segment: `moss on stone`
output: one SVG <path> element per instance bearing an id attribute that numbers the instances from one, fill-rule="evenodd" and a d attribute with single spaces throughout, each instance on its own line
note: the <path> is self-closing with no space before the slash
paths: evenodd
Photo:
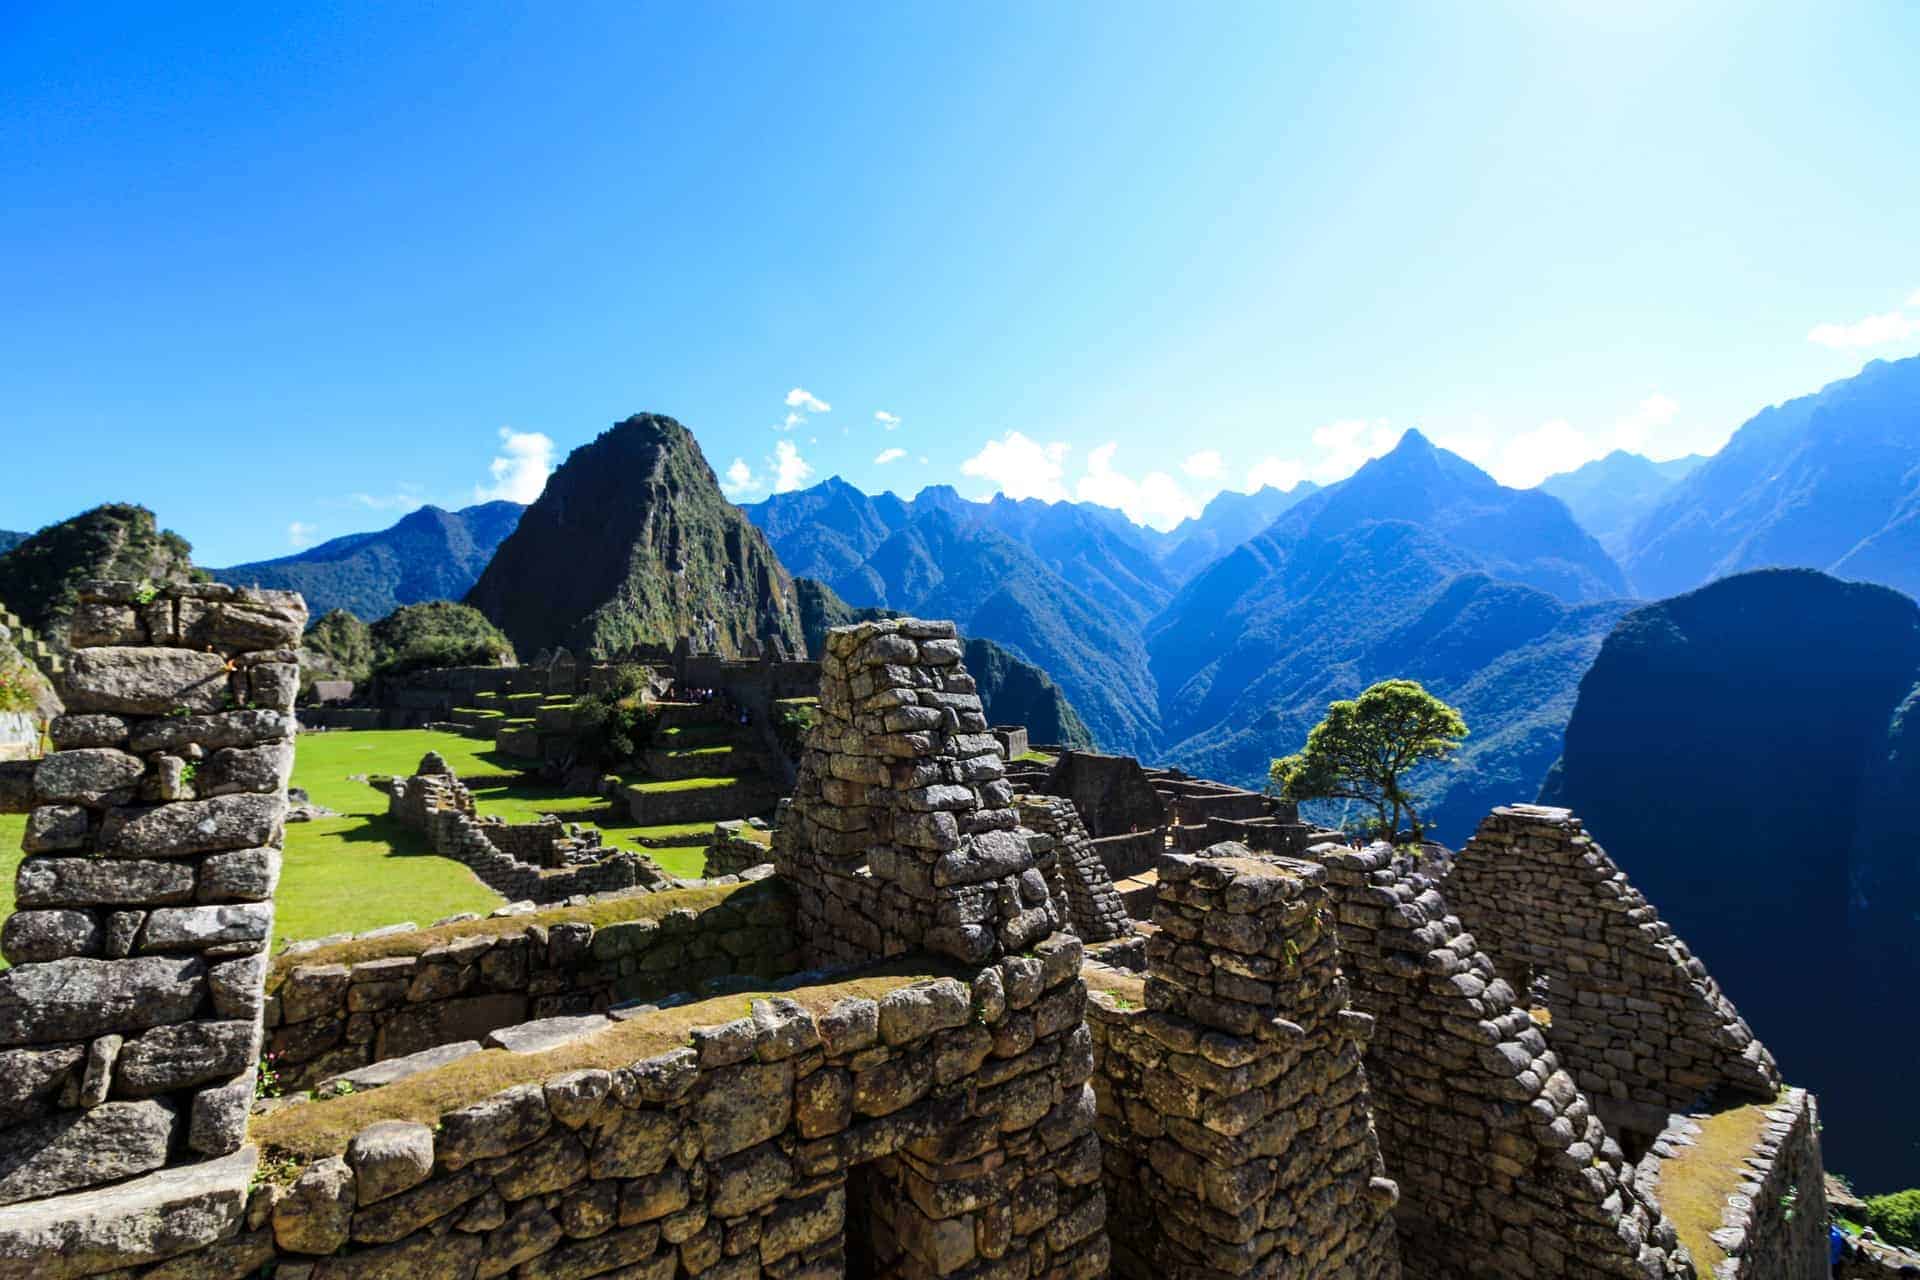
<path id="1" fill-rule="evenodd" d="M 1744 1159 L 1756 1149 L 1767 1125 L 1767 1111 L 1778 1105 L 1778 1099 L 1729 1108 L 1715 1113 L 1698 1122 L 1702 1131 L 1694 1142 L 1661 1164 L 1656 1199 L 1690 1254 L 1700 1275 L 1709 1275 L 1729 1255 L 1712 1240 L 1711 1233 L 1721 1226 L 1727 1196 L 1738 1191 Z"/>

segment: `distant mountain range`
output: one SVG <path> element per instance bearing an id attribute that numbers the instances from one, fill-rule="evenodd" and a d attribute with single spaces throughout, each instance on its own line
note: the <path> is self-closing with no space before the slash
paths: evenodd
<path id="1" fill-rule="evenodd" d="M 1564 502 L 1580 526 L 1593 535 L 1616 561 L 1625 553 L 1631 530 L 1679 481 L 1708 460 L 1705 455 L 1689 455 L 1661 463 L 1620 449 L 1574 470 L 1549 477 L 1537 487 Z"/>
<path id="2" fill-rule="evenodd" d="M 1818 392 L 1762 411 L 1741 427 L 1721 451 L 1678 483 L 1631 531 L 1623 562 L 1635 586 L 1648 596 L 1669 596 L 1741 570 L 1772 566 L 1818 567 L 1846 579 L 1879 582 L 1920 597 L 1920 355 L 1893 362 L 1871 361 L 1858 375 L 1830 384 Z"/>
<path id="3" fill-rule="evenodd" d="M 210 571 L 221 582 L 301 591 L 312 616 L 317 618 L 334 609 L 344 609 L 369 622 L 383 617 L 400 606 L 436 600 L 459 600 L 471 589 L 503 540 L 517 527 L 525 507 L 511 501 L 492 501 L 451 512 L 432 505 L 420 507 L 383 531 L 346 535 L 285 557 Z"/>
<path id="4" fill-rule="evenodd" d="M 1208 565 L 1265 529 L 1285 511 L 1320 490 L 1318 485 L 1304 481 L 1285 491 L 1269 486 L 1247 494 L 1225 489 L 1208 502 L 1201 515 L 1185 520 L 1159 539 L 1155 551 L 1170 579 L 1182 584 Z"/>
<path id="5" fill-rule="evenodd" d="M 681 637 L 707 632 L 725 654 L 740 654 L 778 641 L 791 654 L 805 651 L 792 578 L 761 534 L 725 496 L 692 434 L 674 419 L 645 413 L 624 420 L 570 453 L 500 546 L 465 598 L 507 635 L 523 659 L 563 646 L 580 655 L 621 651 L 637 643 L 670 644 Z"/>
<path id="6" fill-rule="evenodd" d="M 24 532 L 0 530 L 0 555 L 8 551 L 31 535 Z"/>
<path id="7" fill-rule="evenodd" d="M 1909 1185 L 1920 1149 L 1920 1122 L 1906 1102 L 1912 1063 L 1920 1058 L 1920 1028 L 1909 1015 L 1920 976 L 1912 935 L 1920 910 L 1920 865 L 1914 857 L 1913 802 L 1920 793 L 1920 605 L 1895 591 L 1798 569 L 1740 574 L 1625 615 L 1582 680 L 1560 761 L 1542 790 L 1542 801 L 1569 806 L 1705 963 L 1791 1076 L 1821 1093 L 1829 1164 L 1868 1187 Z"/>

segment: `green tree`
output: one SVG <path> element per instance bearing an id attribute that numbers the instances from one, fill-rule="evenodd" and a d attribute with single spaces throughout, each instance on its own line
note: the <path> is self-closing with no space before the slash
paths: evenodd
<path id="1" fill-rule="evenodd" d="M 1404 787 L 1404 776 L 1421 764 L 1445 759 L 1469 732 L 1459 712 L 1412 680 L 1379 681 L 1356 699 L 1332 702 L 1324 719 L 1309 732 L 1304 750 L 1271 762 L 1268 776 L 1281 795 L 1289 800 L 1349 799 L 1372 807 L 1385 834 L 1392 838 L 1405 816 L 1417 841 L 1423 829 L 1413 798 Z"/>
<path id="2" fill-rule="evenodd" d="M 1868 1198 L 1866 1202 L 1866 1212 L 1868 1223 L 1884 1241 L 1910 1248 L 1920 1248 L 1920 1188 L 1911 1188 L 1902 1191 Z"/>
<path id="3" fill-rule="evenodd" d="M 396 675 L 427 668 L 510 665 L 516 660 L 512 644 L 481 612 L 467 605 L 444 601 L 435 601 L 401 607 L 369 627 L 373 675 Z"/>

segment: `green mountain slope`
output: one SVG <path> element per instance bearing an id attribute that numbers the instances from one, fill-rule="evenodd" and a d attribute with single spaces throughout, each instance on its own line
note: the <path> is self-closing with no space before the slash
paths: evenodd
<path id="1" fill-rule="evenodd" d="M 31 534 L 0 557 L 0 600 L 55 651 L 64 651 L 78 582 L 91 578 L 119 578 L 159 582 L 187 580 L 195 575 L 189 543 L 174 532 L 158 529 L 152 511 L 132 504 L 105 504 Z"/>
<path id="2" fill-rule="evenodd" d="M 466 598 L 504 632 L 521 654 L 564 646 L 579 654 L 617 651 L 641 642 L 665 644 L 710 627 L 723 652 L 738 654 L 775 638 L 797 653 L 803 642 L 791 579 L 762 534 L 725 497 L 690 431 L 671 418 L 637 414 L 571 452 L 498 550 Z"/>
<path id="3" fill-rule="evenodd" d="M 501 543 L 516 527 L 524 509 L 518 502 L 494 501 L 451 512 L 429 504 L 409 514 L 387 529 L 337 538 L 289 556 L 209 571 L 217 581 L 301 591 L 314 615 L 345 608 L 367 622 L 386 616 L 399 606 L 434 600 L 459 600 L 467 594 Z"/>

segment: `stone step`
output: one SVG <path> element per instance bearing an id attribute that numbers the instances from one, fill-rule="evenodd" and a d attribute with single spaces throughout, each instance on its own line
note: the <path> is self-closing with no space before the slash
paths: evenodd
<path id="1" fill-rule="evenodd" d="M 485 1038 L 486 1047 L 503 1049 L 516 1053 L 526 1054 L 543 1052 L 594 1034 L 610 1025 L 612 1021 L 605 1015 L 590 1014 L 574 1016 L 559 1016 L 536 1020 L 491 1031 Z"/>
<path id="2" fill-rule="evenodd" d="M 322 1080 L 314 1088 L 315 1098 L 325 1098 L 382 1087 L 440 1067 L 482 1051 L 482 1046 L 478 1041 L 468 1040 L 431 1047 L 411 1054 L 385 1060 Z"/>

